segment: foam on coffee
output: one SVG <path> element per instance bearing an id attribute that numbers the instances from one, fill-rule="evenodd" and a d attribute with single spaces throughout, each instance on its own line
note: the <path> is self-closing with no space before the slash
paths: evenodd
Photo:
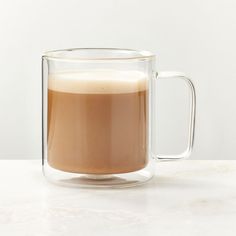
<path id="1" fill-rule="evenodd" d="M 93 94 L 109 94 L 130 93 L 147 90 L 147 80 L 145 74 L 141 72 L 137 71 L 126 71 L 104 70 L 94 70 L 92 71 L 87 71 L 65 72 L 57 73 L 49 75 L 49 81 L 48 87 L 50 90 L 67 93 Z"/>

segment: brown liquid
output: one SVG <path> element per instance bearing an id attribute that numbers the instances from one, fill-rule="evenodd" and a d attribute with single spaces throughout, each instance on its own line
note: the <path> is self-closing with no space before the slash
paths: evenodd
<path id="1" fill-rule="evenodd" d="M 101 174 L 124 173 L 135 171 L 144 168 L 147 162 L 147 90 L 124 93 L 100 93 L 96 94 L 92 93 L 70 93 L 48 89 L 48 161 L 50 166 L 57 169 L 69 172 L 93 174 Z"/>

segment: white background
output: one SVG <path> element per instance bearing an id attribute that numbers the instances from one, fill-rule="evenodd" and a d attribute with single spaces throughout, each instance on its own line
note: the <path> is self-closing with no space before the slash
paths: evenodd
<path id="1" fill-rule="evenodd" d="M 191 158 L 196 159 L 236 159 L 236 13 L 236 0 L 180 0 L 176 1 L 140 0 L 93 0 L 40 0 L 36 1 L 28 0 L 10 0 L 1 2 L 0 7 L 0 159 L 35 159 L 41 157 L 41 54 L 47 50 L 74 47 L 119 47 L 150 50 L 157 55 L 157 70 L 172 70 L 183 71 L 192 78 L 195 84 L 197 93 L 197 116 L 195 148 Z M 187 114 L 184 110 L 186 97 L 181 92 L 179 83 L 170 84 L 161 82 L 159 88 L 160 99 L 158 104 L 160 112 L 160 136 L 163 138 L 159 147 L 172 153 L 185 143 L 185 135 L 179 134 L 186 124 L 185 119 Z M 184 111 L 182 120 L 180 115 Z"/>

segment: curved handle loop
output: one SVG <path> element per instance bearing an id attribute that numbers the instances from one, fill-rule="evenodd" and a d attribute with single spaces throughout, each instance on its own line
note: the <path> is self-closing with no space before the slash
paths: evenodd
<path id="1" fill-rule="evenodd" d="M 186 77 L 183 73 L 179 72 L 161 72 L 155 74 L 156 79 L 181 79 L 185 81 L 189 88 L 191 93 L 190 100 L 191 100 L 190 105 L 190 118 L 188 134 L 188 144 L 186 150 L 180 154 L 174 155 L 155 155 L 154 158 L 158 160 L 164 161 L 168 161 L 184 159 L 189 157 L 192 151 L 194 141 L 195 125 L 196 105 L 196 94 L 195 90 L 194 85 L 190 79 Z"/>

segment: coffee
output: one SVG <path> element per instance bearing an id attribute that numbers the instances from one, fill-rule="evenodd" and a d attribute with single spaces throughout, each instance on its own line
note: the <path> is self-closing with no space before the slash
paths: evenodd
<path id="1" fill-rule="evenodd" d="M 92 174 L 106 174 L 125 173 L 139 170 L 145 167 L 147 161 L 148 149 L 147 145 L 148 141 L 148 91 L 147 80 L 142 72 L 130 71 L 121 72 L 110 70 L 105 71 L 99 70 L 95 71 L 66 72 L 49 75 L 48 88 L 48 163 L 53 168 L 68 172 Z"/>

